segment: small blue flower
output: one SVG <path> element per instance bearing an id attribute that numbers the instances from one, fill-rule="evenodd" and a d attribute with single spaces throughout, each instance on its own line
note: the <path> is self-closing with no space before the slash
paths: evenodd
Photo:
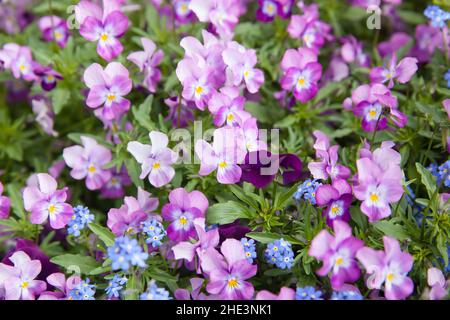
<path id="1" fill-rule="evenodd" d="M 146 267 L 145 261 L 148 257 L 148 253 L 144 252 L 142 248 L 139 245 L 136 239 L 131 239 L 126 236 L 116 238 L 113 246 L 107 248 L 107 253 L 108 257 L 112 262 L 112 269 L 115 270 L 121 269 L 121 270 L 125 271 L 129 269 L 130 265 L 142 267 Z"/>
<path id="2" fill-rule="evenodd" d="M 128 280 L 126 277 L 120 276 L 116 274 L 113 278 L 109 281 L 108 286 L 105 290 L 109 298 L 119 298 L 120 294 L 121 291 Z"/>
<path id="3" fill-rule="evenodd" d="M 314 287 L 310 286 L 305 286 L 307 287 L 297 288 L 296 293 L 296 300 L 324 300 L 321 298 L 322 294 L 323 293 L 319 290 L 315 291 L 317 290 Z"/>
<path id="4" fill-rule="evenodd" d="M 291 244 L 283 239 L 279 239 L 271 243 L 269 243 L 265 251 L 265 255 L 266 261 L 270 264 L 275 265 L 281 269 L 291 269 L 294 259 L 294 254 L 291 247 Z"/>
<path id="5" fill-rule="evenodd" d="M 96 291 L 96 286 L 90 284 L 90 280 L 86 278 L 86 280 L 81 282 L 74 288 L 69 292 L 69 299 L 72 300 L 95 300 L 94 296 Z"/>
<path id="6" fill-rule="evenodd" d="M 322 184 L 315 180 L 307 179 L 309 180 L 304 181 L 298 188 L 298 190 L 294 193 L 293 198 L 298 201 L 302 199 L 309 202 L 310 204 L 315 205 L 316 201 L 315 197 L 317 188 Z"/>
<path id="7" fill-rule="evenodd" d="M 438 6 L 436 5 L 430 5 L 425 9 L 424 14 L 428 19 L 430 19 L 432 26 L 438 28 L 442 28 L 446 26 L 447 22 L 450 18 L 450 13 L 445 11 Z"/>
<path id="8" fill-rule="evenodd" d="M 152 280 L 148 285 L 147 291 L 141 294 L 140 296 L 140 300 L 170 300 L 173 298 L 171 298 L 169 293 L 166 289 L 157 287 L 154 280 Z"/>
<path id="9" fill-rule="evenodd" d="M 155 219 L 151 219 L 146 221 L 142 223 L 143 227 L 143 232 L 146 233 L 147 238 L 146 241 L 148 243 L 153 247 L 156 248 L 160 247 L 162 243 L 162 241 L 167 234 L 167 233 L 164 228 L 164 227 L 160 222 Z"/>
<path id="10" fill-rule="evenodd" d="M 364 299 L 362 295 L 359 293 L 355 291 L 349 291 L 336 291 L 332 293 L 331 300 L 362 300 Z"/>
<path id="11" fill-rule="evenodd" d="M 252 239 L 248 239 L 244 237 L 244 238 L 241 239 L 241 242 L 244 248 L 245 253 L 247 261 L 250 263 L 253 263 L 253 259 L 256 259 L 257 256 L 256 251 L 256 245 L 254 240 Z"/>
<path id="12" fill-rule="evenodd" d="M 444 78 L 447 82 L 447 87 L 450 88 L 450 69 L 445 73 Z"/>
<path id="13" fill-rule="evenodd" d="M 90 210 L 86 207 L 84 207 L 79 205 L 75 207 L 74 208 L 74 213 L 71 220 L 69 221 L 68 226 L 68 233 L 76 237 L 80 236 L 80 231 L 84 229 L 88 224 L 94 221 L 94 215 L 90 213 Z"/>
<path id="14" fill-rule="evenodd" d="M 450 160 L 448 160 L 440 166 L 438 168 L 437 184 L 440 185 L 442 181 L 443 183 L 446 187 L 450 187 Z"/>

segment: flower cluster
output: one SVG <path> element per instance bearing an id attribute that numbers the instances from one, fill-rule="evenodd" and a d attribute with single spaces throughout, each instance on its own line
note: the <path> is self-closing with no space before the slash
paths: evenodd
<path id="1" fill-rule="evenodd" d="M 310 204 L 315 205 L 316 203 L 316 192 L 321 183 L 316 180 L 313 180 L 309 179 L 305 181 L 304 181 L 298 188 L 296 192 L 294 193 L 293 198 L 299 201 L 302 199 L 309 202 Z"/>
<path id="2" fill-rule="evenodd" d="M 105 290 L 106 293 L 110 299 L 113 298 L 119 298 L 121 292 L 124 287 L 128 281 L 126 277 L 115 274 L 113 278 L 109 281 L 108 286 Z"/>
<path id="3" fill-rule="evenodd" d="M 153 248 L 157 248 L 161 246 L 162 242 L 162 241 L 167 234 L 162 224 L 154 218 L 155 219 L 148 220 L 144 222 L 143 223 L 143 231 L 146 235 L 146 242 L 152 246 Z"/>
<path id="4" fill-rule="evenodd" d="M 256 245 L 254 240 L 252 239 L 243 238 L 242 237 L 241 242 L 244 248 L 246 257 L 248 262 L 251 263 L 253 263 L 254 259 L 256 259 L 257 255 L 256 250 Z"/>
<path id="5" fill-rule="evenodd" d="M 446 26 L 447 22 L 450 18 L 450 13 L 444 10 L 438 6 L 436 5 L 429 5 L 424 12 L 424 15 L 429 19 L 430 19 L 432 26 L 442 28 Z"/>
<path id="6" fill-rule="evenodd" d="M 283 239 L 280 239 L 268 244 L 265 253 L 265 257 L 267 262 L 281 269 L 291 269 L 293 265 L 294 259 L 293 261 L 294 253 L 290 243 Z"/>
<path id="7" fill-rule="evenodd" d="M 68 233 L 77 237 L 80 235 L 80 231 L 84 229 L 88 224 L 94 221 L 94 215 L 90 213 L 90 210 L 86 207 L 80 206 L 80 205 L 73 208 L 74 214 L 68 224 Z"/>
<path id="8" fill-rule="evenodd" d="M 173 298 L 171 298 L 169 293 L 166 289 L 157 287 L 156 283 L 152 280 L 148 285 L 147 291 L 141 294 L 140 296 L 140 300 L 170 300 Z"/>
<path id="9" fill-rule="evenodd" d="M 137 266 L 142 268 L 146 266 L 145 262 L 148 257 L 148 253 L 144 252 L 142 248 L 139 244 L 136 239 L 131 239 L 126 236 L 116 238 L 113 246 L 108 247 L 107 254 L 112 263 L 111 266 L 113 270 L 121 270 L 126 271 L 132 266 Z"/>
<path id="10" fill-rule="evenodd" d="M 82 281 L 71 290 L 68 297 L 69 300 L 95 300 L 94 296 L 96 292 L 96 285 L 94 285 L 90 284 L 90 280 L 86 279 L 85 281 Z"/>

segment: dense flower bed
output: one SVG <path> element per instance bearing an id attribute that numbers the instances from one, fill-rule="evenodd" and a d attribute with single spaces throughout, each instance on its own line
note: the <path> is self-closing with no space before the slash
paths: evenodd
<path id="1" fill-rule="evenodd" d="M 105 0 L 59 1 L 5 0 L 0 3 L 0 211 L 0 299 L 222 299 L 351 300 L 374 299 L 443 299 L 448 295 L 450 216 L 449 203 L 450 171 L 450 98 L 449 9 L 442 1 L 422 4 L 412 0 L 329 0 L 304 1 L 284 0 Z"/>

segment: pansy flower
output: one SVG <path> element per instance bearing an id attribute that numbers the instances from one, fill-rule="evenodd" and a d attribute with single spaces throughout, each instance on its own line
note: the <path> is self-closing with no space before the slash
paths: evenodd
<path id="1" fill-rule="evenodd" d="M 322 67 L 318 62 L 316 53 L 309 49 L 303 48 L 299 48 L 298 50 L 288 49 L 285 53 L 281 62 L 281 68 L 283 71 L 283 76 L 281 79 L 281 85 L 284 90 L 292 91 L 296 99 L 303 103 L 305 103 L 314 98 L 318 90 L 318 86 L 317 84 L 322 75 Z"/>
<path id="2" fill-rule="evenodd" d="M 182 241 L 186 241 L 190 238 L 196 238 L 197 234 L 194 225 L 194 220 L 198 218 L 204 218 L 208 205 L 208 201 L 204 194 L 199 191 L 193 191 L 189 193 L 184 188 L 177 188 L 170 192 L 169 197 L 170 202 L 162 207 L 162 217 L 167 221 L 171 222 L 167 229 L 168 237 L 173 241 L 177 243 Z"/>
<path id="3" fill-rule="evenodd" d="M 63 151 L 63 157 L 67 165 L 72 169 L 70 173 L 72 177 L 77 180 L 86 179 L 86 187 L 90 190 L 97 190 L 104 186 L 111 178 L 111 172 L 107 169 L 104 168 L 112 159 L 111 151 L 105 147 L 97 143 L 94 139 L 84 136 L 80 137 L 83 146 L 78 145 L 66 148 Z"/>
<path id="4" fill-rule="evenodd" d="M 24 208 L 31 213 L 30 220 L 33 224 L 42 224 L 49 220 L 50 222 L 50 226 L 54 229 L 60 229 L 65 227 L 70 220 L 73 214 L 73 209 L 71 205 L 66 203 L 67 195 L 67 188 L 57 190 L 57 182 L 53 177 L 45 173 L 37 174 L 38 186 L 30 186 L 25 188 L 23 192 Z"/>
<path id="5" fill-rule="evenodd" d="M 137 141 L 133 141 L 128 143 L 127 149 L 141 166 L 142 171 L 141 172 L 140 179 L 144 179 L 148 174 L 150 183 L 155 187 L 159 188 L 168 183 L 172 180 L 175 174 L 175 170 L 171 166 L 177 161 L 178 156 L 175 152 L 168 148 L 168 137 L 164 133 L 153 131 L 149 133 L 151 145 L 143 144 Z"/>
<path id="6" fill-rule="evenodd" d="M 358 250 L 362 248 L 364 244 L 362 240 L 353 237 L 351 227 L 344 221 L 335 220 L 333 223 L 333 228 L 335 235 L 333 236 L 326 230 L 322 230 L 312 241 L 308 254 L 323 262 L 322 266 L 317 272 L 318 275 L 323 276 L 330 274 L 330 278 L 333 289 L 338 290 L 342 288 L 345 283 L 353 282 L 359 279 L 360 275 L 360 271 L 355 256 Z"/>
<path id="7" fill-rule="evenodd" d="M 366 247 L 359 249 L 356 255 L 357 259 L 361 262 L 369 276 L 366 281 L 368 289 L 384 289 L 384 295 L 389 300 L 401 300 L 411 295 L 414 289 L 414 283 L 407 275 L 413 266 L 413 258 L 409 253 L 401 251 L 400 244 L 396 239 L 386 236 L 383 237 L 384 247 L 384 251 L 376 250 Z"/>
<path id="8" fill-rule="evenodd" d="M 59 47 L 63 48 L 66 46 L 70 33 L 69 29 L 67 25 L 67 21 L 57 16 L 44 16 L 38 20 L 38 25 L 41 32 L 44 40 L 48 42 L 54 41 Z"/>
<path id="9" fill-rule="evenodd" d="M 116 62 L 112 62 L 107 65 L 104 70 L 101 65 L 96 63 L 92 64 L 85 70 L 83 78 L 85 83 L 90 90 L 87 98 L 86 103 L 90 108 L 101 108 L 101 116 L 107 120 L 118 119 L 122 116 L 121 115 L 128 111 L 130 107 L 130 101 L 124 98 L 132 89 L 132 80 L 130 79 L 128 70 L 120 63 Z"/>
<path id="10" fill-rule="evenodd" d="M 128 18 L 121 12 L 121 1 L 115 0 L 103 0 L 103 9 L 93 2 L 82 0 L 75 7 L 76 20 L 80 26 L 80 34 L 89 41 L 97 42 L 97 51 L 100 56 L 107 61 L 111 61 L 122 53 L 123 47 L 119 40 L 124 34 L 128 28 L 129 24 Z"/>

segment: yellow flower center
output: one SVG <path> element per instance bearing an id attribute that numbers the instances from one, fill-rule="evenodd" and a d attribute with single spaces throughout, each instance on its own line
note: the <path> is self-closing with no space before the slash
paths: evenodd
<path id="1" fill-rule="evenodd" d="M 116 100 L 116 95 L 114 94 L 108 94 L 107 96 L 107 100 L 110 102 L 112 102 Z"/>
<path id="2" fill-rule="evenodd" d="M 185 4 L 182 4 L 180 8 L 181 12 L 182 14 L 183 12 L 183 14 L 187 12 L 188 8 L 189 7 Z"/>
<path id="3" fill-rule="evenodd" d="M 187 220 L 185 216 L 181 216 L 179 219 L 180 224 L 184 226 L 185 225 L 187 224 Z"/>
<path id="4" fill-rule="evenodd" d="M 129 227 L 126 231 L 125 233 L 129 235 L 133 233 L 134 230 L 133 227 Z"/>
<path id="5" fill-rule="evenodd" d="M 29 286 L 29 282 L 28 281 L 25 281 L 19 286 L 23 289 L 25 289 Z"/>
<path id="6" fill-rule="evenodd" d="M 378 195 L 374 193 L 373 192 L 370 196 L 370 200 L 373 202 L 377 202 L 379 199 Z"/>
<path id="7" fill-rule="evenodd" d="M 302 77 L 301 76 L 298 80 L 298 85 L 300 86 L 304 86 L 306 82 L 304 78 Z"/>
<path id="8" fill-rule="evenodd" d="M 249 71 L 245 71 L 244 73 L 244 77 L 247 77 L 245 78 L 249 77 Z"/>
<path id="9" fill-rule="evenodd" d="M 96 169 L 94 165 L 90 165 L 88 169 L 88 172 L 91 173 L 95 173 L 96 171 Z"/>
<path id="10" fill-rule="evenodd" d="M 229 121 L 233 121 L 234 117 L 235 116 L 231 113 L 227 116 L 227 120 Z"/>
<path id="11" fill-rule="evenodd" d="M 153 169 L 159 169 L 161 166 L 159 162 L 155 162 L 153 165 Z"/>
<path id="12" fill-rule="evenodd" d="M 101 40 L 103 41 L 107 41 L 108 40 L 108 36 L 107 33 L 102 33 L 100 37 Z"/>
<path id="13" fill-rule="evenodd" d="M 388 273 L 387 277 L 386 277 L 389 282 L 392 282 L 393 281 L 395 277 L 393 273 Z"/>
<path id="14" fill-rule="evenodd" d="M 344 262 L 343 258 L 342 257 L 338 257 L 335 262 L 335 263 L 337 266 L 341 266 Z"/>
<path id="15" fill-rule="evenodd" d="M 201 86 L 197 86 L 195 90 L 196 94 L 201 94 L 203 91 L 203 87 Z"/>
<path id="16" fill-rule="evenodd" d="M 47 75 L 46 80 L 47 78 L 48 83 L 49 82 L 55 81 L 53 80 L 55 79 L 53 75 Z"/>
<path id="17" fill-rule="evenodd" d="M 270 3 L 267 7 L 267 11 L 269 14 L 273 14 L 275 10 L 274 6 L 271 4 Z"/>
<path id="18" fill-rule="evenodd" d="M 228 287 L 232 289 L 236 288 L 239 284 L 237 279 L 236 278 L 232 278 L 228 280 Z"/>
<path id="19" fill-rule="evenodd" d="M 62 33 L 61 33 L 57 31 L 55 31 L 54 34 L 54 38 L 57 40 L 59 40 L 63 38 L 63 37 Z"/>
<path id="20" fill-rule="evenodd" d="M 369 114 L 369 115 L 371 118 L 375 118 L 377 114 L 377 113 L 376 109 L 370 109 Z"/>
<path id="21" fill-rule="evenodd" d="M 227 164 L 225 161 L 221 161 L 219 164 L 219 167 L 223 169 L 224 168 L 228 165 Z"/>
<path id="22" fill-rule="evenodd" d="M 26 70 L 26 66 L 22 64 L 19 66 L 20 71 L 22 71 L 22 72 Z"/>
<path id="23" fill-rule="evenodd" d="M 332 213 L 336 214 L 339 210 L 340 209 L 336 206 L 333 206 L 331 209 Z"/>
<path id="24" fill-rule="evenodd" d="M 56 206 L 52 204 L 48 207 L 48 211 L 50 215 L 53 215 L 54 214 L 56 210 Z"/>

